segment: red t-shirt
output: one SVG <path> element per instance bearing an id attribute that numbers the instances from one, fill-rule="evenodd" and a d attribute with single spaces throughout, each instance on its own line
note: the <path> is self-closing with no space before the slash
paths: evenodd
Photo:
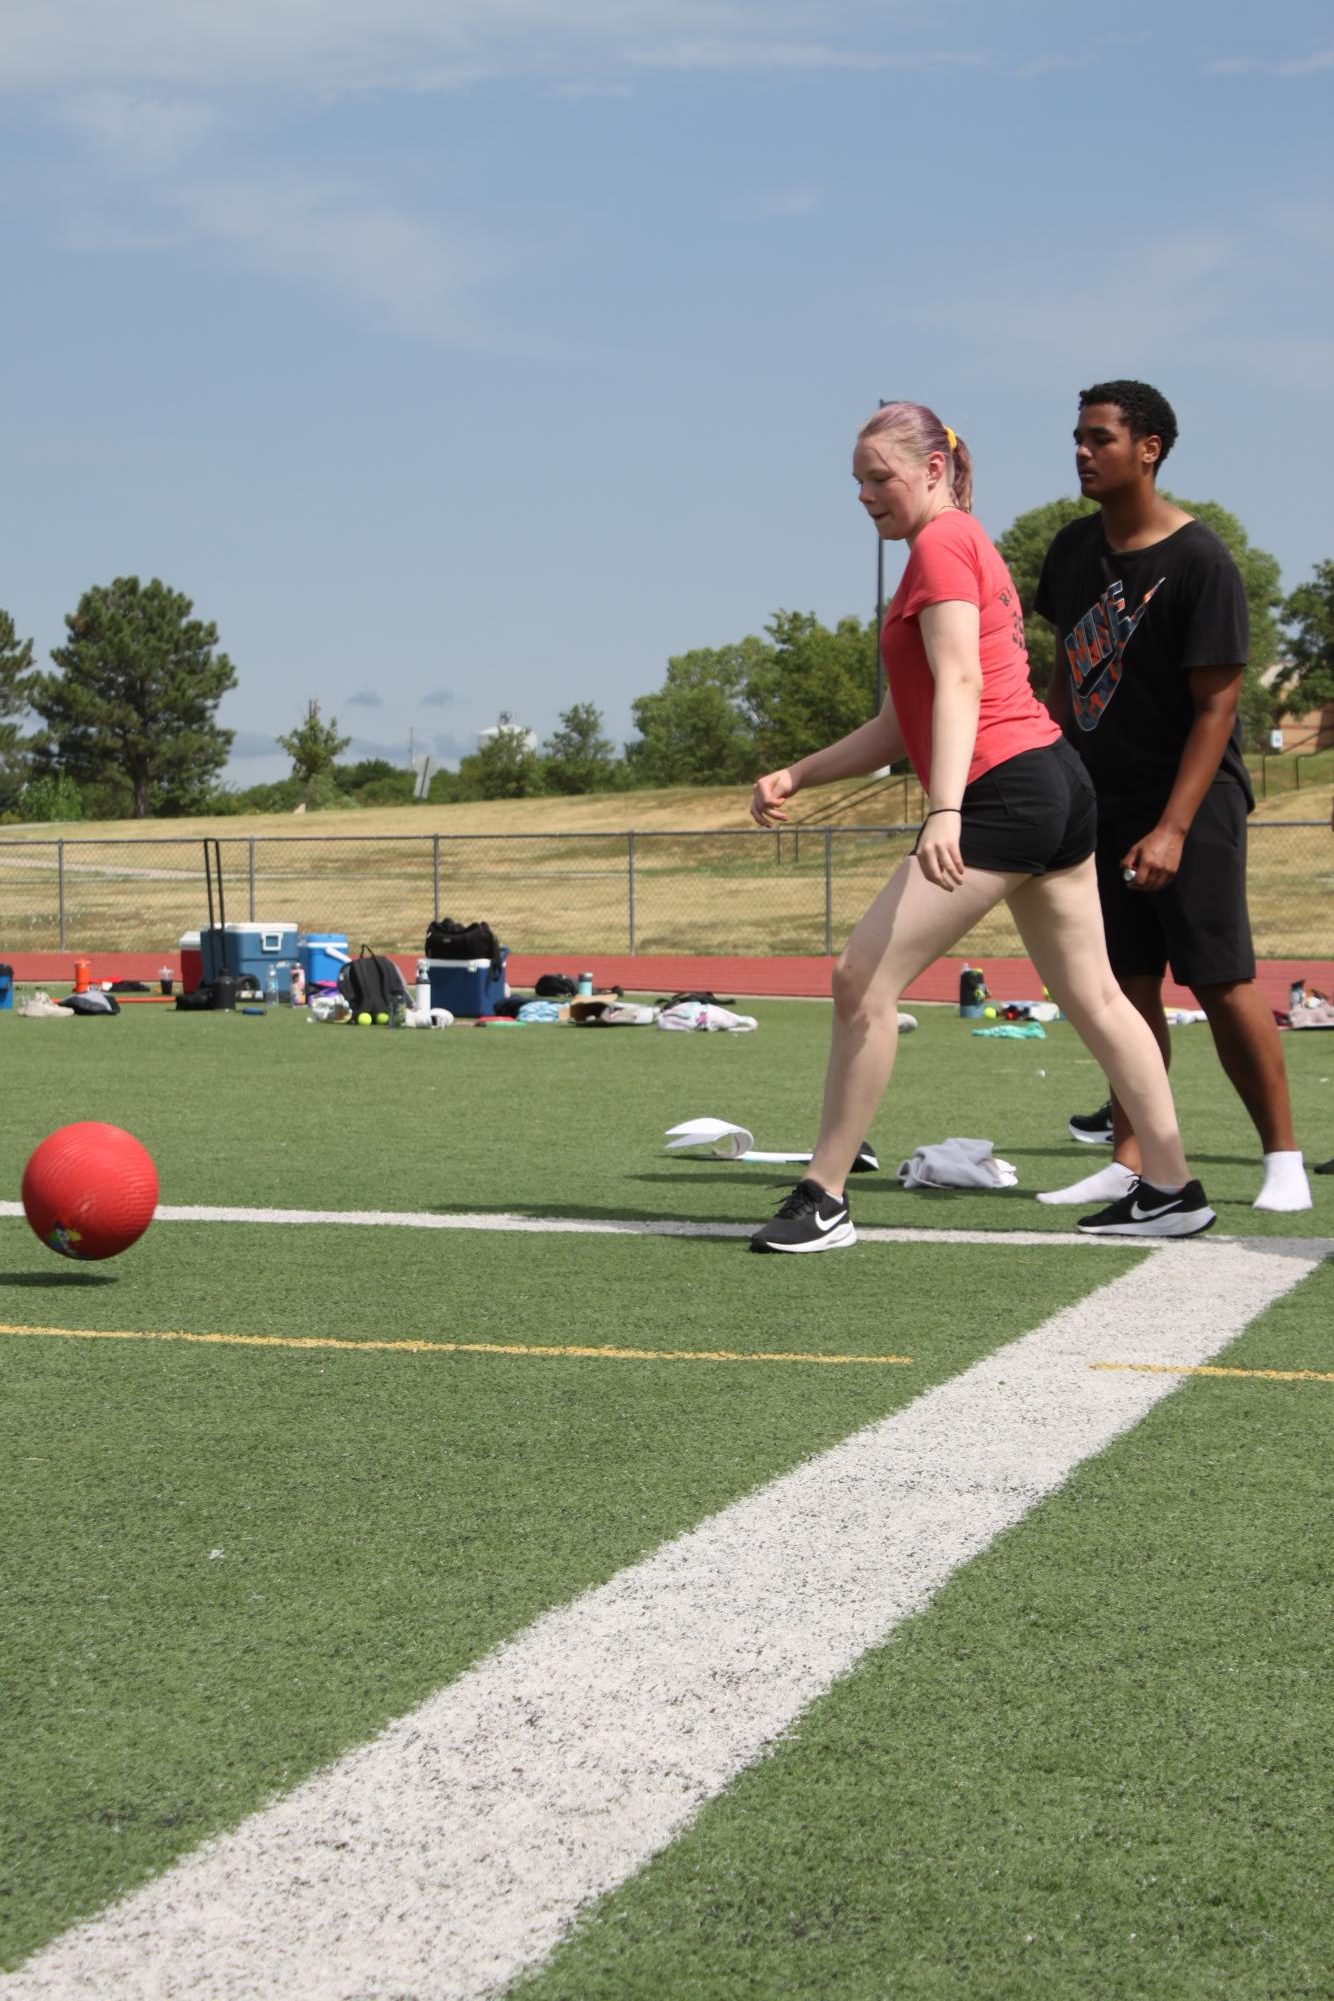
<path id="1" fill-rule="evenodd" d="M 979 608 L 982 691 L 976 739 L 967 783 L 1017 754 L 1055 742 L 1061 732 L 1031 688 L 1019 596 L 1003 560 L 973 515 L 952 508 L 936 516 L 916 537 L 902 578 L 887 611 L 881 635 L 881 651 L 894 708 L 914 770 L 924 787 L 930 781 L 934 684 L 917 616 L 928 605 L 951 601 L 970 602 Z"/>

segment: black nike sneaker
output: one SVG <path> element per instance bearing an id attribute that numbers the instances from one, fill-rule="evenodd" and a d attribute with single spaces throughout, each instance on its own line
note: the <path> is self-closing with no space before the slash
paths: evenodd
<path id="1" fill-rule="evenodd" d="M 1145 1239 L 1188 1237 L 1209 1229 L 1216 1220 L 1199 1180 L 1190 1180 L 1175 1194 L 1159 1189 L 1140 1178 L 1127 1193 L 1102 1210 L 1078 1221 L 1076 1227 L 1083 1233 Z"/>
<path id="2" fill-rule="evenodd" d="M 1074 1140 L 1089 1144 L 1110 1145 L 1113 1141 L 1112 1108 L 1109 1100 L 1096 1111 L 1086 1115 L 1072 1115 L 1068 1122 L 1068 1132 Z"/>
<path id="3" fill-rule="evenodd" d="M 857 1241 L 846 1198 L 830 1196 L 818 1183 L 805 1178 L 798 1183 L 771 1220 L 752 1235 L 748 1246 L 752 1251 L 803 1253 L 849 1247 Z"/>

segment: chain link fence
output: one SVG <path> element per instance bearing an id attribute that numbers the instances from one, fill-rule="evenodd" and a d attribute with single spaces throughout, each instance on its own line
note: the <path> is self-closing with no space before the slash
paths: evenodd
<path id="1" fill-rule="evenodd" d="M 880 885 L 914 845 L 915 824 L 874 828 L 806 827 L 784 829 L 600 834 L 221 837 L 227 918 L 337 932 L 385 951 L 419 952 L 432 917 L 489 921 L 514 952 L 804 955 L 836 952 Z M 20 951 L 173 951 L 181 935 L 208 921 L 202 841 L 176 838 L 0 840 L 0 959 Z M 1327 820 L 1253 824 L 1250 830 L 1250 898 L 1260 956 L 1334 958 L 1334 843 Z M 1003 906 L 968 936 L 966 950 L 999 957 L 1022 949 Z"/>

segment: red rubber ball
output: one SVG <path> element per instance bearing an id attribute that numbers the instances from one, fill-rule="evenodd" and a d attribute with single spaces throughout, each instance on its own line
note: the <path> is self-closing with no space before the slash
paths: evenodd
<path id="1" fill-rule="evenodd" d="M 158 1198 L 158 1180 L 153 1160 L 140 1141 L 127 1131 L 110 1124 L 88 1121 L 62 1126 L 43 1140 L 30 1157 L 22 1179 L 22 1201 L 28 1221 L 40 1241 L 57 1254 L 80 1261 L 99 1261 L 118 1255 L 143 1235 L 153 1217 Z"/>

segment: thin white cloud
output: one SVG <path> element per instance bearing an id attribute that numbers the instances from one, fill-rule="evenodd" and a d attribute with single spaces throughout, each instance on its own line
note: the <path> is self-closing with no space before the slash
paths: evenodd
<path id="1" fill-rule="evenodd" d="M 378 708 L 384 706 L 384 697 L 374 690 L 363 690 L 354 693 L 346 698 L 348 706 L 360 706 L 370 708 Z"/>
<path id="2" fill-rule="evenodd" d="M 917 0 L 887 6 L 864 0 L 769 0 L 614 0 L 377 0 L 373 8 L 363 0 L 123 0 L 113 10 L 102 0 L 7 0 L 0 52 L 0 89 L 226 88 L 259 84 L 316 91 L 450 88 L 488 77 L 534 76 L 553 81 L 614 81 L 630 67 L 791 69 L 920 66 L 971 60 L 948 51 L 920 55 L 895 31 L 898 20 L 919 21 Z"/>
<path id="3" fill-rule="evenodd" d="M 175 166 L 199 145 L 214 123 L 212 108 L 198 101 L 137 96 L 128 92 L 94 91 L 65 98 L 57 108 L 58 120 L 98 153 L 100 161 L 125 171 L 156 173 Z"/>
<path id="4" fill-rule="evenodd" d="M 1334 47 L 1311 52 L 1304 56 L 1291 58 L 1247 57 L 1232 57 L 1215 60 L 1206 66 L 1206 73 L 1216 75 L 1262 74 L 1285 78 L 1299 78 L 1334 69 Z"/>
<path id="5" fill-rule="evenodd" d="M 420 697 L 420 701 L 425 705 L 442 707 L 452 705 L 458 702 L 460 698 L 452 689 L 442 687 L 431 691 Z"/>
<path id="6" fill-rule="evenodd" d="M 1091 54 L 1073 55 L 1046 53 L 1018 65 L 1012 72 L 1015 78 L 1021 80 L 1032 80 L 1051 74 L 1082 70 L 1090 67 L 1094 59 Z"/>
<path id="7" fill-rule="evenodd" d="M 616 82 L 585 79 L 564 81 L 552 86 L 552 95 L 558 98 L 573 101 L 589 99 L 625 99 L 634 95 L 628 84 Z"/>
<path id="8" fill-rule="evenodd" d="M 841 48 L 824 41 L 761 42 L 707 38 L 694 40 L 680 39 L 634 51 L 629 60 L 641 68 L 689 71 L 767 70 L 772 71 L 817 71 L 821 70 L 912 71 L 984 66 L 991 59 L 980 50 L 881 51 L 865 48 Z"/>
<path id="9" fill-rule="evenodd" d="M 172 200 L 197 232 L 231 249 L 248 264 L 288 278 L 312 281 L 359 301 L 399 328 L 439 340 L 467 337 L 464 301 L 479 271 L 478 262 L 455 249 L 435 227 L 341 183 L 269 177 L 250 180 L 197 182 L 174 189 Z"/>
<path id="10" fill-rule="evenodd" d="M 820 210 L 821 196 L 816 190 L 809 188 L 795 188 L 786 190 L 777 190 L 739 197 L 731 206 L 729 212 L 740 219 L 793 218 L 812 216 Z"/>

